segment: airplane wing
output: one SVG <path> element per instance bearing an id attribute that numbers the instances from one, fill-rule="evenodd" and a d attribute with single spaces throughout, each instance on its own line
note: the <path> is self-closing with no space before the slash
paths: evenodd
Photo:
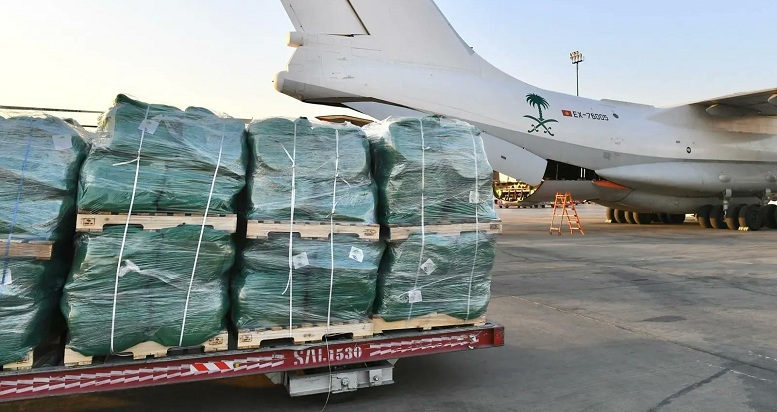
<path id="1" fill-rule="evenodd" d="M 705 107 L 706 112 L 711 115 L 717 117 L 765 116 L 777 116 L 777 88 L 771 88 L 758 91 L 735 94 L 731 95 L 694 103 L 694 105 L 699 105 Z"/>

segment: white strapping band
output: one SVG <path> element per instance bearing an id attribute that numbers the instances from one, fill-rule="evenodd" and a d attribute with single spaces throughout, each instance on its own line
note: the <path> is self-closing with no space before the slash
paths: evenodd
<path id="1" fill-rule="evenodd" d="M 296 150 L 297 128 L 297 120 L 294 121 L 294 130 L 292 154 L 289 154 L 285 147 L 281 146 L 291 161 L 292 169 L 291 194 L 290 199 L 289 243 L 288 250 L 288 262 L 289 270 L 286 288 L 282 294 L 285 294 L 287 289 L 289 292 L 289 336 L 291 336 L 293 323 L 293 271 L 294 267 L 293 258 L 293 235 L 294 215 L 296 195 Z"/>
<path id="2" fill-rule="evenodd" d="M 426 151 L 423 125 L 423 121 L 419 118 L 420 127 L 421 149 L 422 170 L 421 177 L 421 237 L 422 235 L 420 253 L 413 291 L 418 288 L 418 282 L 425 249 L 425 149 Z M 412 316 L 413 303 L 410 303 L 407 320 L 409 320 Z"/>
<path id="3" fill-rule="evenodd" d="M 332 203 L 332 207 L 330 215 L 330 279 L 327 316 L 327 334 L 329 331 L 331 316 L 331 308 L 333 288 L 334 272 L 334 217 L 336 206 L 337 181 L 339 176 L 339 130 L 335 128 L 336 148 L 335 169 L 333 185 Z"/>
<path id="4" fill-rule="evenodd" d="M 110 350 L 111 354 L 115 353 L 114 348 L 115 326 L 116 317 L 117 297 L 121 267 L 128 229 L 130 222 L 135 198 L 138 179 L 142 146 L 145 136 L 146 128 L 142 126 L 140 139 L 136 159 L 135 158 L 136 166 L 131 197 L 119 252 L 117 266 L 114 289 L 111 325 L 110 342 Z M 149 114 L 150 108 L 149 104 L 145 113 L 144 119 L 141 125 L 145 124 Z"/>
<path id="5" fill-rule="evenodd" d="M 471 304 L 472 284 L 478 256 L 479 236 L 479 215 L 478 210 L 480 202 L 479 194 L 478 155 L 477 144 L 475 136 L 470 129 L 470 133 L 472 137 L 474 161 L 475 183 L 475 230 L 475 247 L 471 272 L 470 274 L 468 286 L 467 307 L 467 311 L 465 321 L 469 321 L 469 317 Z"/>
<path id="6" fill-rule="evenodd" d="M 213 193 L 220 166 L 220 162 L 222 157 L 225 134 L 226 122 L 222 123 L 222 130 L 219 151 L 216 166 L 213 175 L 206 206 L 202 222 L 190 279 L 188 287 L 182 322 L 181 331 L 179 341 L 179 346 L 183 346 L 183 341 L 187 315 L 191 292 L 195 275 L 201 248 L 202 239 L 204 234 L 205 227 L 208 216 Z"/>

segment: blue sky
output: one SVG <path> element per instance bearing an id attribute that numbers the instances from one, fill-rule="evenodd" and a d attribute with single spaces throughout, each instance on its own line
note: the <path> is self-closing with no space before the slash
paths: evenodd
<path id="1" fill-rule="evenodd" d="M 4 4 L 0 20 L 0 104 L 105 110 L 115 94 L 126 93 L 146 101 L 183 106 L 198 105 L 239 117 L 318 115 L 342 112 L 332 108 L 306 105 L 273 91 L 273 74 L 283 69 L 293 50 L 284 45 L 285 33 L 293 29 L 279 1 L 136 0 L 132 1 L 68 0 L 27 0 Z M 515 77 L 539 87 L 574 94 L 576 77 L 568 53 L 579 49 L 587 58 L 580 68 L 580 95 L 597 99 L 606 98 L 665 106 L 757 89 L 777 87 L 777 33 L 774 28 L 777 4 L 774 0 L 756 0 L 738 3 L 717 0 L 647 1 L 601 0 L 578 1 L 437 0 L 438 5 L 465 41 L 490 62 Z"/>

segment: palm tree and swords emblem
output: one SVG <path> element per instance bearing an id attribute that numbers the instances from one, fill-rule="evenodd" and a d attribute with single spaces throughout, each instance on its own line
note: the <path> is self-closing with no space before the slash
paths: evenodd
<path id="1" fill-rule="evenodd" d="M 537 124 L 532 124 L 529 133 L 538 132 L 543 127 L 543 133 L 551 134 L 549 136 L 554 136 L 548 123 L 559 122 L 554 119 L 544 119 L 543 116 L 542 110 L 549 108 L 549 103 L 542 97 L 536 94 L 531 93 L 526 95 L 526 102 L 531 106 L 537 108 L 538 112 L 538 118 L 530 115 L 524 115 L 523 117 L 533 120 Z"/>

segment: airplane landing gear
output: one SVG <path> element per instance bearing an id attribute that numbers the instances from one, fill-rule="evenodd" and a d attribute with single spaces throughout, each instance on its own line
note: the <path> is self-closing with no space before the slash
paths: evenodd
<path id="1" fill-rule="evenodd" d="M 739 211 L 748 205 L 742 204 L 738 205 L 730 206 L 726 214 L 725 219 L 726 227 L 731 230 L 738 230 L 740 225 L 739 220 Z"/>
<path id="2" fill-rule="evenodd" d="M 713 206 L 711 205 L 703 205 L 697 212 L 696 217 L 698 222 L 702 228 L 712 228 L 710 217 Z"/>
<path id="3" fill-rule="evenodd" d="M 777 229 L 777 205 L 772 204 L 768 204 L 761 208 L 763 225 L 769 228 L 773 229 Z"/>
<path id="4" fill-rule="evenodd" d="M 755 231 L 759 230 L 762 226 L 762 215 L 760 205 L 753 204 L 749 205 L 746 205 L 741 208 L 739 212 L 738 219 L 738 223 L 740 227 L 747 227 L 751 231 Z"/>
<path id="5" fill-rule="evenodd" d="M 711 227 L 717 229 L 726 229 L 727 227 L 725 219 L 725 213 L 723 205 L 713 205 L 710 211 L 709 219 Z"/>

